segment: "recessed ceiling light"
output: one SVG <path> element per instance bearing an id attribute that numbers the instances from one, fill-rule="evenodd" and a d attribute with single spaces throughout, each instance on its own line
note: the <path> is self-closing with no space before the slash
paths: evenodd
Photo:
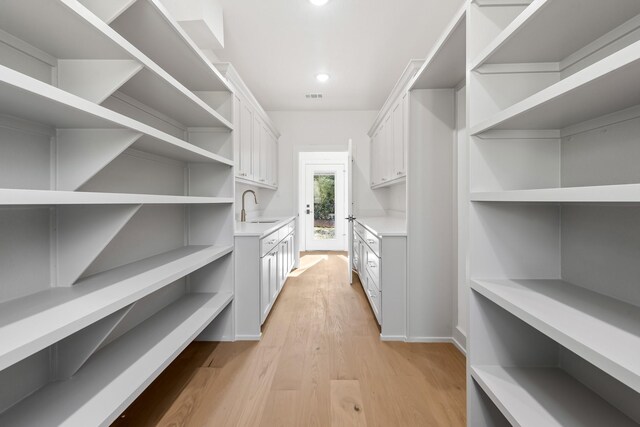
<path id="1" fill-rule="evenodd" d="M 320 73 L 316 75 L 316 79 L 320 82 L 323 83 L 328 81 L 330 77 L 328 74 L 324 73 Z"/>
<path id="2" fill-rule="evenodd" d="M 309 0 L 312 4 L 318 6 L 322 6 L 326 4 L 330 0 Z"/>

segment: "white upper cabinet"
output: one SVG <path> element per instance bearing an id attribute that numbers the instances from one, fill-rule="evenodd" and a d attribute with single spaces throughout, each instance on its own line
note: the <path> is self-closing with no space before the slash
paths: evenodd
<path id="1" fill-rule="evenodd" d="M 392 174 L 393 178 L 406 177 L 406 149 L 407 145 L 405 139 L 407 134 L 405 126 L 406 121 L 406 105 L 408 98 L 408 94 L 405 94 L 395 107 L 392 114 L 393 116 L 393 172 Z"/>
<path id="2" fill-rule="evenodd" d="M 240 130 L 239 135 L 236 139 L 237 148 L 236 151 L 237 154 L 236 161 L 237 168 L 236 175 L 243 178 L 252 179 L 254 175 L 253 171 L 252 156 L 253 150 L 252 146 L 253 116 L 253 111 L 248 103 L 242 97 L 236 97 L 235 100 L 239 105 L 237 109 L 239 113 L 236 119 L 236 124 L 239 121 L 238 129 Z"/>
<path id="3" fill-rule="evenodd" d="M 407 68 L 380 112 L 369 134 L 371 138 L 371 178 L 370 183 L 372 188 L 382 187 L 404 182 L 407 175 L 407 160 L 409 109 L 409 86 L 423 61 L 411 61 Z"/>
<path id="4" fill-rule="evenodd" d="M 235 93 L 234 102 L 240 105 L 234 105 L 234 127 L 239 130 L 239 136 L 234 137 L 234 149 L 236 168 L 236 180 L 261 187 L 272 189 L 276 189 L 278 185 L 277 174 L 278 139 L 279 135 L 272 122 L 231 65 L 226 63 L 216 65 L 224 75 L 228 78 Z"/>

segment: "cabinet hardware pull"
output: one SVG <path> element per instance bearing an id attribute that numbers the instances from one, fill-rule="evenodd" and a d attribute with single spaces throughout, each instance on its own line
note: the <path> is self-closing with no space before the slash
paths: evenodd
<path id="1" fill-rule="evenodd" d="M 370 244 L 375 244 L 376 242 L 376 241 L 372 239 L 368 239 L 367 242 Z"/>

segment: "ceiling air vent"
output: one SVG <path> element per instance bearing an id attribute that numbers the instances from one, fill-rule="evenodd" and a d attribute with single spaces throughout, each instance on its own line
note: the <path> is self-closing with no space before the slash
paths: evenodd
<path id="1" fill-rule="evenodd" d="M 322 99 L 323 97 L 323 95 L 318 93 L 314 93 L 310 94 L 306 94 L 305 97 L 308 99 Z"/>

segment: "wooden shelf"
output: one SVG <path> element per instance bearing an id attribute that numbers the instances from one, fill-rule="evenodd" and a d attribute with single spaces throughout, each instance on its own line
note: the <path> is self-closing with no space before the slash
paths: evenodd
<path id="1" fill-rule="evenodd" d="M 621 185 L 590 186 L 580 187 L 550 188 L 543 189 L 517 190 L 490 192 L 475 192 L 471 193 L 471 201 L 480 202 L 521 202 L 544 203 L 635 203 L 640 202 L 640 184 L 625 184 Z"/>
<path id="2" fill-rule="evenodd" d="M 640 393 L 640 312 L 640 308 L 559 280 L 472 280 L 471 286 L 474 290 L 551 338 L 634 390 Z"/>
<path id="3" fill-rule="evenodd" d="M 609 56 L 514 105 L 499 112 L 487 120 L 471 127 L 471 135 L 477 135 L 492 129 L 507 130 L 559 129 L 633 106 L 640 103 L 640 87 L 637 83 L 637 77 L 640 73 L 640 40 Z"/>
<path id="4" fill-rule="evenodd" d="M 620 426 L 637 426 L 637 424 L 585 386 L 558 368 L 504 368 L 497 366 L 471 366 L 471 375 L 513 426 L 583 427 Z"/>
<path id="5" fill-rule="evenodd" d="M 414 78 L 410 86 L 410 90 L 427 89 L 455 88 L 465 79 L 466 69 L 466 3 L 458 12 L 449 26 L 428 56 L 426 60 Z"/>
<path id="6" fill-rule="evenodd" d="M 188 246 L 139 261 L 82 279 L 71 287 L 54 288 L 28 296 L 0 304 L 0 340 L 3 344 L 0 350 L 0 371 L 64 338 L 210 263 L 232 252 L 233 246 Z"/>
<path id="7" fill-rule="evenodd" d="M 224 127 L 232 130 L 233 125 L 144 54 L 80 3 L 75 0 L 30 0 L 22 2 L 11 2 L 3 8 L 3 15 L 0 19 L 0 28 L 56 59 L 94 59 L 98 60 L 113 59 L 135 59 L 145 68 L 121 87 L 122 92 L 189 127 Z M 38 9 L 39 13 L 34 15 L 33 11 Z M 29 21 L 30 25 L 25 27 L 24 23 Z"/>
<path id="8" fill-rule="evenodd" d="M 42 206 L 55 205 L 93 205 L 154 204 L 232 204 L 235 199 L 222 197 L 203 197 L 136 194 L 106 193 L 61 191 L 39 190 L 6 189 L 0 189 L 0 206 L 17 206 L 38 205 Z"/>
<path id="9" fill-rule="evenodd" d="M 69 380 L 51 383 L 19 403 L 0 416 L 0 424 L 15 426 L 48 426 L 52 425 L 69 426 L 109 425 L 160 373 L 232 300 L 232 294 L 228 292 L 215 294 L 189 294 L 161 311 L 95 354 L 77 374 Z"/>
<path id="10" fill-rule="evenodd" d="M 133 148 L 184 161 L 199 162 L 216 162 L 233 166 L 233 161 L 210 152 L 125 116 L 13 70 L 0 65 L 0 114 L 16 117 L 50 126 L 54 128 L 85 129 L 123 128 L 142 133 L 144 136 L 133 144 Z"/>
<path id="11" fill-rule="evenodd" d="M 110 23 L 112 27 L 178 80 L 192 91 L 224 91 L 231 92 L 230 86 L 222 75 L 203 54 L 195 43 L 172 17 L 159 0 L 137 0 Z"/>
<path id="12" fill-rule="evenodd" d="M 617 1 L 614 8 L 610 3 L 597 0 L 535 0 L 501 32 L 473 62 L 470 69 L 475 70 L 485 64 L 548 63 L 559 63 L 613 29 L 618 27 L 640 12 L 640 3 L 634 0 Z"/>

